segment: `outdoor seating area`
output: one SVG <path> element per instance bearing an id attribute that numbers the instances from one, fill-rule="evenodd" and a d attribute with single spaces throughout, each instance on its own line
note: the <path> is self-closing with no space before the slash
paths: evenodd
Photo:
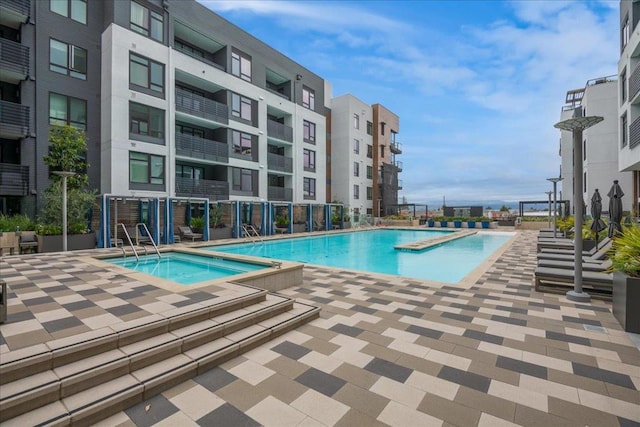
<path id="1" fill-rule="evenodd" d="M 19 242 L 20 254 L 33 253 L 37 252 L 38 244 L 36 233 L 31 231 L 22 231 L 19 236 Z"/>
<path id="2" fill-rule="evenodd" d="M 203 235 L 200 233 L 194 233 L 189 226 L 182 226 L 178 227 L 180 239 L 182 240 L 189 241 L 193 242 L 197 240 L 203 240 Z"/>

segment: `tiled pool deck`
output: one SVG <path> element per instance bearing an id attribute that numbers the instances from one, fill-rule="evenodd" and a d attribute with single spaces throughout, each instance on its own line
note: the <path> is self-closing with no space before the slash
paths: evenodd
<path id="1" fill-rule="evenodd" d="M 424 281 L 306 266 L 303 285 L 280 293 L 322 308 L 320 318 L 153 398 L 102 421 L 100 425 L 173 425 L 373 426 L 378 425 L 417 426 L 521 425 L 526 426 L 640 426 L 640 350 L 611 314 L 609 303 L 597 300 L 589 304 L 576 304 L 559 295 L 534 292 L 532 276 L 535 266 L 536 232 L 520 231 L 511 247 L 474 283 L 463 286 L 437 284 Z M 165 311 L 237 290 L 223 287 L 207 287 L 176 294 L 80 261 L 78 253 L 6 257 L 0 264 L 0 274 L 9 284 L 9 322 L 0 327 L 0 356 L 12 350 Z"/>

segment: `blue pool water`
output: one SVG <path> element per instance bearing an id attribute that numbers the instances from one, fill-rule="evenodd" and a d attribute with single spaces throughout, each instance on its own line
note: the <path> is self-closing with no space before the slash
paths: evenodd
<path id="1" fill-rule="evenodd" d="M 160 259 L 155 255 L 149 255 L 141 256 L 139 262 L 130 257 L 126 259 L 118 258 L 105 259 L 103 260 L 129 269 L 187 285 L 208 280 L 217 279 L 266 268 L 262 265 L 241 262 L 225 259 L 219 259 L 188 254 L 172 253 L 164 253 Z"/>
<path id="2" fill-rule="evenodd" d="M 349 269 L 388 274 L 453 283 L 457 283 L 487 258 L 512 236 L 507 233 L 481 233 L 458 239 L 417 252 L 395 250 L 394 246 L 415 241 L 438 237 L 451 232 L 445 231 L 419 230 L 376 229 L 370 231 L 268 241 L 261 244 L 246 243 L 202 248 L 213 251 L 241 254 Z"/>

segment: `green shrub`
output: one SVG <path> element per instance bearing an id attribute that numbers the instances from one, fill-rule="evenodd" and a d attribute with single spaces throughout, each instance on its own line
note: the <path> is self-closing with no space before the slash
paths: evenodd
<path id="1" fill-rule="evenodd" d="M 35 224 L 28 216 L 24 215 L 14 215 L 10 216 L 2 214 L 0 214 L 0 232 L 28 231 L 35 230 Z"/>
<path id="2" fill-rule="evenodd" d="M 636 225 L 632 225 L 623 228 L 623 232 L 615 235 L 613 239 L 613 246 L 609 253 L 612 264 L 611 270 L 622 272 L 630 276 L 636 277 L 640 277 L 640 226 Z"/>
<path id="3" fill-rule="evenodd" d="M 192 217 L 189 224 L 193 231 L 199 232 L 203 230 L 204 228 L 205 222 L 205 218 L 203 217 Z"/>

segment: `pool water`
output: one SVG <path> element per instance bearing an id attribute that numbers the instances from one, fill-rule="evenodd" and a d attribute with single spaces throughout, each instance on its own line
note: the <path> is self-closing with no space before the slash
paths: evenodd
<path id="1" fill-rule="evenodd" d="M 251 243 L 215 246 L 201 249 L 221 252 L 241 254 L 349 269 L 403 276 L 452 283 L 457 283 L 485 260 L 511 237 L 512 233 L 479 233 L 447 242 L 418 252 L 395 250 L 395 246 L 416 241 L 440 237 L 452 231 L 381 229 L 368 231 L 269 241 L 262 243 Z"/>
<path id="2" fill-rule="evenodd" d="M 188 254 L 170 253 L 164 253 L 160 259 L 155 255 L 149 255 L 141 256 L 138 263 L 135 258 L 114 258 L 102 260 L 128 269 L 187 285 L 214 279 L 223 278 L 266 268 L 264 265 L 247 263 L 230 260 Z"/>

